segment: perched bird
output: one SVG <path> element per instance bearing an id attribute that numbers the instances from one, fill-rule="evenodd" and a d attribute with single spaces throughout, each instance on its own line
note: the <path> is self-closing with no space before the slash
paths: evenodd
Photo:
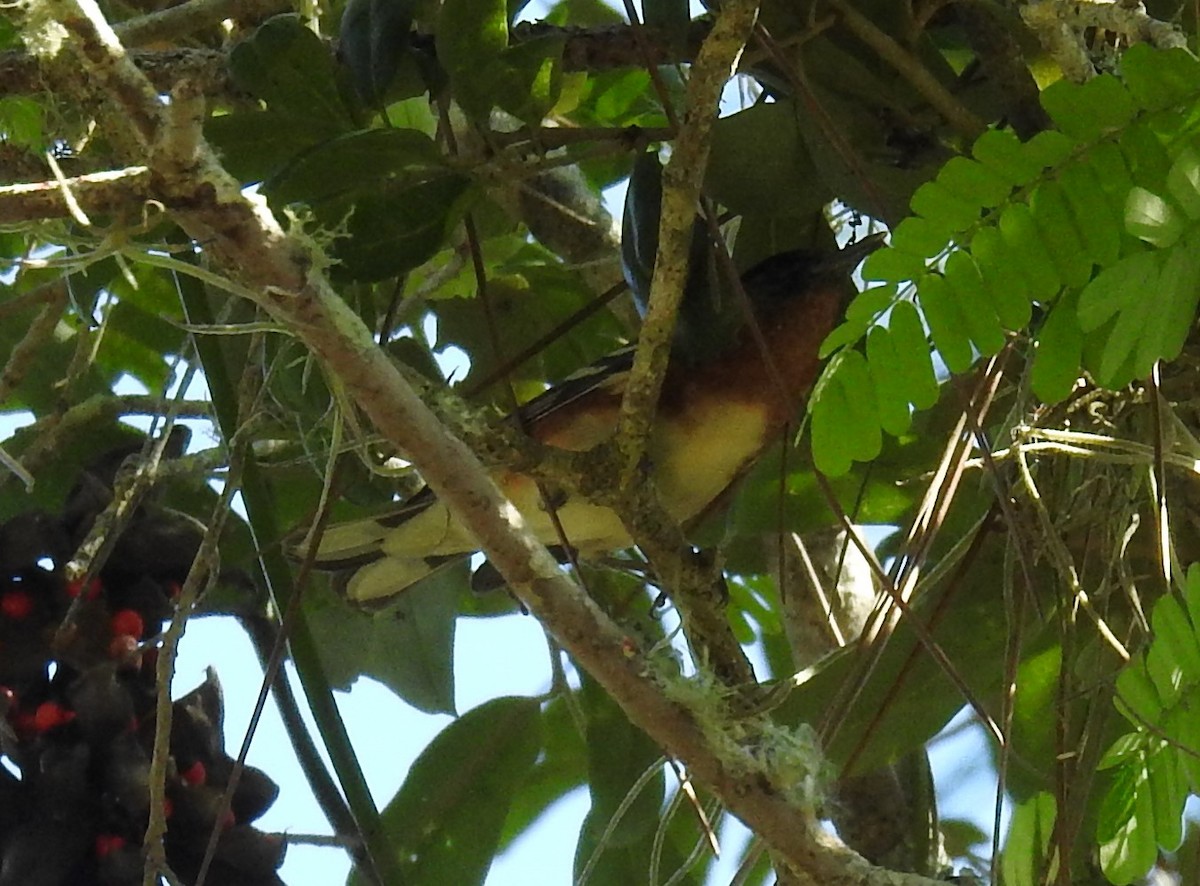
<path id="1" fill-rule="evenodd" d="M 848 274 L 881 240 L 869 238 L 840 251 L 823 255 L 794 250 L 769 257 L 741 276 L 762 339 L 747 324 L 733 333 L 722 349 L 697 361 L 687 351 L 694 334 L 675 337 L 646 459 L 660 497 L 669 513 L 684 526 L 703 515 L 746 471 L 796 413 L 819 374 L 818 347 L 837 322 L 853 289 Z M 397 595 L 445 563 L 477 550 L 477 542 L 427 487 L 408 501 L 380 515 L 328 526 L 314 555 L 314 567 L 328 571 L 354 570 L 344 588 L 351 602 L 373 606 Z M 633 348 L 625 348 L 582 370 L 520 407 L 519 421 L 527 433 L 540 442 L 571 451 L 586 451 L 610 437 L 616 428 L 625 381 L 632 363 Z M 614 511 L 575 495 L 551 502 L 569 545 L 584 559 L 630 546 L 632 538 Z M 500 468 L 492 476 L 520 512 L 531 530 L 547 545 L 561 544 L 549 509 L 532 477 Z"/>

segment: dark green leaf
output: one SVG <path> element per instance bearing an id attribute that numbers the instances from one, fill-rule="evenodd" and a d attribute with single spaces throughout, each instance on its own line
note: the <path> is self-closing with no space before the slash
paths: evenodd
<path id="1" fill-rule="evenodd" d="M 346 123 L 311 115 L 297 115 L 287 111 L 267 111 L 234 112 L 209 118 L 205 124 L 205 134 L 221 154 L 223 166 L 242 183 L 261 181 L 282 169 L 291 159 L 311 147 L 327 141 L 346 131 Z"/>
<path id="2" fill-rule="evenodd" d="M 613 826 L 613 818 L 643 775 L 663 754 L 641 730 L 631 724 L 623 712 L 597 684 L 585 677 L 580 695 L 587 719 L 586 735 L 589 779 L 592 805 L 581 832 L 575 861 L 577 877 L 598 849 L 601 853 L 595 865 L 591 881 L 603 884 L 627 882 L 631 871 L 639 868 L 645 871 L 652 839 L 658 824 L 665 786 L 661 765 L 632 801 L 618 823 Z M 599 847 L 600 836 L 611 827 L 612 832 L 607 842 Z"/>
<path id="3" fill-rule="evenodd" d="M 766 215 L 784 214 L 802 216 L 825 203 L 828 198 L 827 190 L 815 177 L 811 159 L 800 135 L 794 106 L 789 100 L 755 105 L 715 121 L 708 166 L 705 175 L 705 191 L 733 212 Z"/>
<path id="4" fill-rule="evenodd" d="M 449 230 L 461 217 L 471 185 L 469 178 L 456 174 L 448 174 L 415 185 L 394 187 L 378 194 L 363 196 L 357 203 L 348 224 L 348 237 L 335 242 L 335 255 L 341 260 L 350 276 L 360 280 L 379 280 L 402 273 L 419 265 L 437 252 Z"/>
<path id="5" fill-rule="evenodd" d="M 404 62 L 411 61 L 410 33 L 418 5 L 417 0 L 349 0 L 343 13 L 339 33 L 339 53 L 352 72 L 355 86 L 364 103 L 370 106 L 378 105 Z"/>
<path id="6" fill-rule="evenodd" d="M 397 184 L 412 183 L 414 176 L 427 177 L 442 164 L 442 157 L 433 140 L 423 133 L 410 129 L 388 128 L 355 131 L 326 141 L 301 155 L 285 169 L 265 183 L 263 190 L 272 200 L 282 204 L 304 202 L 311 205 L 348 194 L 373 194 Z"/>
<path id="7" fill-rule="evenodd" d="M 359 676 L 369 676 L 384 684 L 410 704 L 424 712 L 454 712 L 453 644 L 458 599 L 467 583 L 465 565 L 445 568 L 401 596 L 397 605 L 377 614 L 368 614 L 352 608 L 323 587 L 315 586 L 306 591 L 303 606 L 315 626 L 320 656 L 332 687 L 347 689 Z"/>
<path id="8" fill-rule="evenodd" d="M 278 15 L 264 22 L 251 37 L 235 45 L 229 56 L 230 71 L 237 86 L 265 101 L 271 110 L 301 118 L 309 117 L 350 128 L 352 115 L 339 94 L 337 72 L 330 52 L 313 32 L 302 24 L 297 15 Z"/>
<path id="9" fill-rule="evenodd" d="M 443 730 L 416 760 L 399 792 L 380 815 L 407 883 L 481 884 L 491 864 L 513 797 L 520 791 L 541 746 L 541 717 L 537 700 L 507 697 L 495 699 L 475 708 Z"/>

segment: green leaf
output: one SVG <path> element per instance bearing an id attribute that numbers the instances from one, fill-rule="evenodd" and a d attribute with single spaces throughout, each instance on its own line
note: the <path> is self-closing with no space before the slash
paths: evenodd
<path id="1" fill-rule="evenodd" d="M 495 84 L 494 103 L 530 126 L 536 126 L 558 101 L 562 86 L 562 54 L 565 43 L 560 37 L 543 37 L 524 41 L 507 49 L 501 60 L 505 76 L 502 83 Z"/>
<path id="2" fill-rule="evenodd" d="M 962 156 L 955 156 L 948 161 L 938 174 L 937 181 L 965 202 L 975 203 L 985 208 L 994 208 L 1009 197 L 1012 187 L 1008 180 L 1000 175 L 993 169 L 978 162 Z"/>
<path id="3" fill-rule="evenodd" d="M 313 205 L 325 200 L 356 193 L 372 194 L 398 183 L 411 183 L 415 174 L 428 176 L 431 170 L 443 167 L 442 155 L 429 135 L 411 129 L 388 128 L 363 130 L 347 133 L 317 146 L 301 155 L 281 172 L 266 182 L 263 189 L 271 199 L 282 204 L 304 202 Z"/>
<path id="4" fill-rule="evenodd" d="M 853 462 L 846 447 L 842 446 L 842 422 L 850 410 L 843 387 L 836 381 L 836 373 L 840 362 L 840 353 L 826 369 L 810 397 L 809 406 L 811 417 L 811 445 L 815 467 L 829 477 L 840 477 L 848 472 Z"/>
<path id="5" fill-rule="evenodd" d="M 471 186 L 470 178 L 456 174 L 449 174 L 414 185 L 394 187 L 381 193 L 363 196 L 356 205 L 348 224 L 348 237 L 335 241 L 335 254 L 350 275 L 359 280 L 378 280 L 399 274 L 416 267 L 433 256 L 441 246 L 448 231 L 461 218 Z"/>
<path id="6" fill-rule="evenodd" d="M 944 227 L 919 216 L 909 216 L 900 222 L 891 235 L 889 244 L 891 248 L 921 259 L 923 263 L 945 250 L 949 244 Z"/>
<path id="7" fill-rule="evenodd" d="M 1021 269 L 1029 284 L 1029 293 L 1032 300 L 1047 301 L 1053 298 L 1061 287 L 1058 271 L 1050 257 L 1043 239 L 1029 206 L 1016 202 L 1005 208 L 1000 216 L 999 229 L 1005 244 L 1011 254 L 1019 259 Z"/>
<path id="8" fill-rule="evenodd" d="M 1129 193 L 1125 208 L 1125 227 L 1128 233 L 1153 245 L 1162 248 L 1170 247 L 1176 243 L 1184 231 L 1186 222 L 1183 216 L 1174 205 L 1160 196 L 1139 186 L 1135 186 Z"/>
<path id="9" fill-rule="evenodd" d="M 1143 660 L 1138 658 L 1128 664 L 1118 676 L 1116 684 L 1116 698 L 1118 710 L 1137 727 L 1144 728 L 1145 724 L 1156 724 L 1163 712 L 1163 705 L 1157 690 L 1146 669 Z"/>
<path id="10" fill-rule="evenodd" d="M 1148 312 L 1144 310 L 1147 301 L 1139 299 L 1126 307 L 1117 317 L 1104 345 L 1099 366 L 1096 370 L 1097 381 L 1102 385 L 1115 388 L 1119 386 L 1129 363 L 1135 357 L 1139 343 L 1148 321 Z"/>
<path id="11" fill-rule="evenodd" d="M 885 431 L 898 437 L 906 433 L 912 423 L 907 392 L 904 387 L 906 379 L 889 330 L 876 326 L 871 330 L 866 342 L 866 354 L 879 412 L 879 422 Z"/>
<path id="12" fill-rule="evenodd" d="M 835 379 L 843 388 L 848 409 L 841 420 L 842 443 L 853 460 L 864 462 L 872 460 L 879 455 L 882 443 L 879 412 L 876 391 L 865 359 L 861 353 L 855 350 L 842 351 L 843 360 Z"/>
<path id="13" fill-rule="evenodd" d="M 860 269 L 864 280 L 885 283 L 901 283 L 916 279 L 926 271 L 924 259 L 897 249 L 885 247 L 874 252 L 868 256 Z"/>
<path id="14" fill-rule="evenodd" d="M 1134 44 L 1121 55 L 1121 75 L 1127 88 L 1138 104 L 1149 110 L 1158 110 L 1179 102 L 1193 99 L 1200 88 L 1200 63 L 1185 49 L 1156 50 L 1147 44 Z"/>
<path id="15" fill-rule="evenodd" d="M 944 272 L 945 279 L 954 297 L 957 309 L 964 319 L 965 328 L 981 355 L 989 356 L 998 352 L 1005 345 L 1005 334 L 991 300 L 991 294 L 985 288 L 979 270 L 969 254 L 963 250 L 956 250 L 947 259 Z"/>
<path id="16" fill-rule="evenodd" d="M 932 225 L 940 224 L 950 233 L 965 230 L 980 220 L 981 204 L 964 199 L 950 190 L 940 179 L 928 182 L 919 187 L 912 197 L 911 206 L 913 212 L 928 219 Z"/>
<path id="17" fill-rule="evenodd" d="M 1042 164 L 1025 150 L 1022 144 L 1011 131 L 1004 129 L 991 129 L 984 133 L 973 145 L 972 152 L 974 157 L 1002 179 L 1015 186 L 1023 186 L 1029 183 L 1042 172 Z"/>
<path id="18" fill-rule="evenodd" d="M 1165 186 L 1166 178 L 1171 165 L 1171 160 L 1160 137 L 1151 127 L 1144 125 L 1134 125 L 1123 131 L 1120 138 L 1120 143 L 1133 183 L 1152 191 L 1157 191 Z"/>
<path id="19" fill-rule="evenodd" d="M 1126 257 L 1115 265 L 1102 271 L 1080 294 L 1078 310 L 1079 325 L 1085 333 L 1099 328 L 1115 315 L 1148 298 L 1155 289 L 1159 275 L 1159 256 L 1152 252 L 1140 252 Z"/>
<path id="20" fill-rule="evenodd" d="M 991 301 L 997 317 L 1004 328 L 1011 330 L 1023 329 L 1030 321 L 1032 314 L 1032 303 L 1029 297 L 1029 282 L 1019 269 L 1020 264 L 1010 251 L 997 227 L 987 226 L 981 228 L 970 242 L 970 252 L 991 294 Z"/>
<path id="21" fill-rule="evenodd" d="M 734 212 L 745 214 L 804 216 L 826 202 L 828 189 L 815 177 L 812 161 L 804 145 L 797 123 L 795 106 L 789 101 L 756 104 L 714 122 L 712 142 L 704 183 L 705 192 Z"/>
<path id="22" fill-rule="evenodd" d="M 281 170 L 289 161 L 309 148 L 334 138 L 346 130 L 347 123 L 309 115 L 297 115 L 289 111 L 268 111 L 235 112 L 209 118 L 204 125 L 205 135 L 217 149 L 227 170 L 243 183 L 262 181 Z"/>
<path id="23" fill-rule="evenodd" d="M 261 25 L 249 39 L 237 43 L 229 54 L 229 69 L 237 86 L 265 101 L 270 109 L 281 113 L 324 120 L 349 128 L 353 117 L 337 90 L 338 76 L 331 53 L 316 35 L 302 24 L 298 16 L 288 14 L 273 17 Z"/>
<path id="24" fill-rule="evenodd" d="M 1024 144 L 1024 149 L 1041 168 L 1056 167 L 1063 163 L 1077 147 L 1075 142 L 1061 132 L 1053 129 L 1047 129 L 1039 132 Z"/>
<path id="25" fill-rule="evenodd" d="M 478 118 L 488 114 L 495 103 L 496 79 L 502 56 L 508 46 L 508 20 L 505 0 L 447 0 L 441 5 L 436 32 L 436 56 L 450 76 L 455 98 L 469 116 Z"/>
<path id="26" fill-rule="evenodd" d="M 1031 383 L 1034 393 L 1045 403 L 1057 403 L 1069 396 L 1080 374 L 1083 344 L 1083 336 L 1077 316 L 1077 309 L 1074 297 L 1066 296 L 1052 308 L 1038 335 L 1036 350 L 1031 375 Z"/>
<path id="27" fill-rule="evenodd" d="M 1183 821 L 1184 807 L 1189 792 L 1186 772 L 1182 764 L 1182 753 L 1161 741 L 1156 750 L 1151 753 L 1148 760 L 1149 789 L 1151 793 L 1154 812 L 1153 816 L 1154 840 L 1157 846 L 1168 852 L 1176 851 L 1183 842 Z"/>
<path id="28" fill-rule="evenodd" d="M 586 860 L 603 832 L 610 827 L 614 816 L 644 772 L 662 756 L 662 751 L 639 729 L 633 725 L 602 688 L 590 679 L 585 679 L 580 695 L 587 721 L 585 738 L 587 744 L 589 784 L 592 800 L 592 806 L 580 838 L 580 854 L 577 858 L 577 866 Z M 653 837 L 665 789 L 665 780 L 661 767 L 632 802 L 613 830 L 605 854 L 620 857 L 620 850 L 637 846 Z"/>
<path id="29" fill-rule="evenodd" d="M 1144 763 L 1138 758 L 1115 769 L 1113 783 L 1100 805 L 1097 824 L 1097 838 L 1101 868 L 1112 883 L 1127 883 L 1140 879 L 1152 866 L 1157 854 L 1153 825 L 1154 817 L 1153 802 Z"/>
<path id="30" fill-rule="evenodd" d="M 1162 645 L 1168 656 L 1181 668 L 1186 685 L 1200 685 L 1200 640 L 1181 603 L 1175 597 L 1165 596 L 1156 603 L 1152 618 L 1153 646 Z"/>
<path id="31" fill-rule="evenodd" d="M 1070 208 L 1072 218 L 1079 232 L 1084 252 L 1090 260 L 1104 268 L 1116 262 L 1120 253 L 1122 230 L 1121 220 L 1108 203 L 1101 183 L 1093 166 L 1089 164 L 1071 164 L 1062 171 L 1059 182 Z"/>
<path id="32" fill-rule="evenodd" d="M 1097 769 L 1101 771 L 1125 764 L 1130 758 L 1142 754 L 1148 737 L 1144 732 L 1136 731 L 1119 736 L 1106 751 L 1097 765 Z"/>
<path id="33" fill-rule="evenodd" d="M 457 601 L 467 581 L 465 560 L 460 568 L 447 567 L 403 595 L 396 606 L 377 614 L 368 614 L 348 606 L 320 584 L 306 591 L 303 605 L 308 616 L 319 629 L 315 632 L 320 656 L 332 687 L 347 689 L 360 676 L 369 676 L 380 681 L 412 706 L 430 713 L 454 713 L 453 641 L 457 615 Z"/>
<path id="34" fill-rule="evenodd" d="M 859 318 L 852 320 L 848 320 L 835 327 L 823 341 L 818 350 L 818 358 L 823 360 L 843 347 L 858 342 L 871 325 L 869 321 L 863 318 Z"/>
<path id="35" fill-rule="evenodd" d="M 1066 79 L 1059 80 L 1044 89 L 1040 96 L 1042 104 L 1062 132 L 1066 135 L 1081 142 L 1094 141 L 1110 130 L 1118 129 L 1128 124 L 1138 109 L 1123 84 L 1113 75 L 1100 75 L 1080 85 Z"/>
<path id="36" fill-rule="evenodd" d="M 1091 275 L 1092 265 L 1084 249 L 1068 208 L 1066 199 L 1061 187 L 1057 182 L 1047 181 L 1038 186 L 1030 199 L 1030 209 L 1041 232 L 1046 249 L 1057 270 L 1057 277 L 1069 287 L 1080 287 L 1087 283 Z"/>
<path id="37" fill-rule="evenodd" d="M 1192 147 L 1187 147 L 1179 154 L 1168 173 L 1167 184 L 1171 196 L 1192 221 L 1200 220 L 1200 155 Z"/>
<path id="38" fill-rule="evenodd" d="M 892 305 L 896 298 L 895 286 L 874 286 L 859 292 L 847 307 L 845 313 L 847 320 L 861 320 L 867 322 L 874 322 Z"/>
<path id="39" fill-rule="evenodd" d="M 1001 868 L 1005 886 L 1041 886 L 1042 862 L 1052 834 L 1056 816 L 1056 804 L 1053 794 L 1041 792 L 1018 804 L 1014 810 L 1003 852 Z"/>
<path id="40" fill-rule="evenodd" d="M 1193 628 L 1200 633 L 1200 563 L 1192 563 L 1187 569 L 1184 593 L 1189 619 Z"/>
<path id="41" fill-rule="evenodd" d="M 491 864 L 514 796 L 521 790 L 542 744 L 539 703 L 532 699 L 509 697 L 495 699 L 475 708 L 443 730 L 419 756 L 400 789 L 380 816 L 397 860 L 409 883 L 481 884 Z M 354 882 L 366 883 L 359 875 Z"/>
<path id="42" fill-rule="evenodd" d="M 967 323 L 945 278 L 938 274 L 931 273 L 921 277 L 918 286 L 918 298 L 935 347 L 952 373 L 965 372 L 975 360 L 967 330 Z"/>
<path id="43" fill-rule="evenodd" d="M 4 141 L 12 145 L 40 153 L 46 148 L 44 126 L 45 110 L 41 104 L 28 97 L 8 95 L 0 99 L 0 132 Z"/>
<path id="44" fill-rule="evenodd" d="M 1159 281 L 1158 303 L 1155 307 L 1154 317 L 1161 320 L 1157 325 L 1159 331 L 1152 346 L 1153 352 L 1147 355 L 1148 363 L 1158 359 L 1172 361 L 1178 358 L 1195 323 L 1197 307 L 1200 296 L 1200 230 L 1193 229 L 1169 254 L 1163 266 Z"/>
<path id="45" fill-rule="evenodd" d="M 339 54 L 351 71 L 355 86 L 364 103 L 373 107 L 379 105 L 402 67 L 407 63 L 413 66 L 413 85 L 423 84 L 414 62 L 410 37 L 414 18 L 418 11 L 418 0 L 348 0 L 339 27 Z"/>
<path id="46" fill-rule="evenodd" d="M 904 392 L 911 403 L 918 409 L 928 409 L 938 401 L 939 392 L 928 341 L 917 310 L 911 302 L 904 301 L 896 305 L 889 317 L 888 326 L 897 360 L 897 371 L 902 375 Z"/>

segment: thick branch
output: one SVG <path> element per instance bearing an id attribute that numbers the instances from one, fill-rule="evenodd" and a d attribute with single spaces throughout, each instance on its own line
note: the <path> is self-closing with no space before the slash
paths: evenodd
<path id="1" fill-rule="evenodd" d="M 48 181 L 15 184 L 0 188 L 0 224 L 9 224 L 39 219 L 58 218 L 70 215 L 65 191 L 69 190 L 77 204 L 88 214 L 111 214 L 140 207 L 149 195 L 149 169 L 144 166 L 133 166 L 125 169 L 87 174 L 59 181 Z"/>

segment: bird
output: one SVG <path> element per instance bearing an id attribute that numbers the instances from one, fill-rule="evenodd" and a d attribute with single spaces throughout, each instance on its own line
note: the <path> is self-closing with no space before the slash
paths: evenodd
<path id="1" fill-rule="evenodd" d="M 789 250 L 763 260 L 740 276 L 759 334 L 747 322 L 719 349 L 704 348 L 702 360 L 690 353 L 701 334 L 697 310 L 681 313 L 688 327 L 676 331 L 647 448 L 647 467 L 667 512 L 685 528 L 711 510 L 794 418 L 820 373 L 819 346 L 837 323 L 854 289 L 849 274 L 882 240 L 875 235 L 836 251 Z M 343 573 L 340 588 L 351 603 L 370 609 L 379 609 L 445 564 L 477 551 L 476 540 L 427 486 L 410 498 L 377 515 L 328 525 L 311 554 L 314 569 Z M 568 451 L 585 452 L 609 439 L 617 427 L 625 381 L 633 363 L 634 346 L 627 346 L 572 375 L 519 407 L 512 420 L 538 442 Z M 500 467 L 492 476 L 536 536 L 549 546 L 560 546 L 563 537 L 580 559 L 592 559 L 632 546 L 633 540 L 615 511 L 578 495 L 555 496 L 552 510 L 537 482 L 527 475 Z M 309 552 L 301 545 L 292 548 L 293 557 L 303 560 Z"/>

